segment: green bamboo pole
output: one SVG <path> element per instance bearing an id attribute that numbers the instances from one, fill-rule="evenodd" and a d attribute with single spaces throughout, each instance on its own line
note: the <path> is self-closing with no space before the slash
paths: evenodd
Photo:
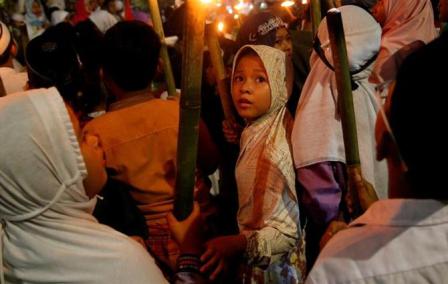
<path id="1" fill-rule="evenodd" d="M 198 136 L 201 101 L 201 87 L 205 21 L 205 6 L 198 0 L 186 0 L 186 11 L 184 27 L 184 43 L 182 69 L 182 94 L 180 100 L 180 112 L 179 131 L 177 155 L 177 168 L 174 207 L 174 214 L 179 220 L 183 220 L 191 213 L 193 206 L 193 191 L 195 179 L 195 172 L 197 153 Z"/>
<path id="2" fill-rule="evenodd" d="M 221 55 L 221 50 L 216 31 L 216 25 L 211 24 L 207 26 L 206 35 L 207 44 L 210 55 L 211 61 L 216 73 L 217 81 L 217 88 L 223 110 L 225 119 L 228 121 L 235 122 L 235 116 L 233 110 L 233 106 L 232 101 L 228 87 L 228 78 L 222 56 Z"/>
<path id="3" fill-rule="evenodd" d="M 354 109 L 352 89 L 345 38 L 341 14 L 337 8 L 327 11 L 327 22 L 334 65 L 338 93 L 339 105 L 341 116 L 347 169 L 348 183 L 348 189 L 346 197 L 346 206 L 352 219 L 360 215 L 378 198 L 372 185 L 363 179 L 360 160 L 357 134 L 355 113 Z"/>
<path id="4" fill-rule="evenodd" d="M 171 96 L 175 96 L 177 95 L 176 91 L 175 82 L 171 65 L 167 47 L 165 43 L 165 38 L 164 33 L 158 2 L 157 0 L 148 0 L 150 11 L 154 29 L 159 36 L 162 42 L 162 46 L 160 51 L 160 55 L 162 59 L 162 61 L 165 77 L 167 87 L 168 95 Z"/>
<path id="5" fill-rule="evenodd" d="M 312 25 L 312 30 L 314 36 L 317 33 L 319 25 L 321 21 L 321 0 L 311 0 L 310 3 L 310 9 Z"/>
<path id="6" fill-rule="evenodd" d="M 346 161 L 347 165 L 360 165 L 358 144 L 355 115 L 353 101 L 351 79 L 348 62 L 347 51 L 341 14 L 339 10 L 335 9 L 330 9 L 327 14 L 327 22 L 334 65 L 336 78 L 337 87 L 339 95 L 341 117 L 345 147 Z"/>

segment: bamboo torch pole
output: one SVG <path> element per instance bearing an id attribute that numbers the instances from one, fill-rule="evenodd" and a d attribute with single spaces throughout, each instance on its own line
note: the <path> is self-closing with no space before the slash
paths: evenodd
<path id="1" fill-rule="evenodd" d="M 175 193 L 174 208 L 174 214 L 178 220 L 183 220 L 191 213 L 193 206 L 193 191 L 195 180 L 195 172 L 197 153 L 198 136 L 201 101 L 201 87 L 205 21 L 205 5 L 198 0 L 186 0 L 186 11 L 184 27 L 184 43 L 182 69 L 182 94 L 180 100 L 180 113 L 177 160 L 177 167 Z"/>
<path id="2" fill-rule="evenodd" d="M 209 50 L 211 61 L 216 73 L 217 81 L 217 88 L 224 114 L 224 116 L 227 121 L 234 122 L 236 121 L 233 109 L 233 106 L 228 86 L 228 78 L 222 56 L 221 55 L 221 50 L 216 31 L 216 25 L 212 24 L 207 26 L 206 35 L 207 45 Z"/>
<path id="3" fill-rule="evenodd" d="M 310 3 L 310 9 L 312 25 L 312 30 L 314 36 L 317 33 L 319 25 L 321 21 L 321 5 L 320 0 L 311 0 Z"/>
<path id="4" fill-rule="evenodd" d="M 164 71 L 167 87 L 167 91 L 169 96 L 177 96 L 176 91 L 175 82 L 171 65 L 166 44 L 165 43 L 165 38 L 164 33 L 158 2 L 157 0 L 148 0 L 151 16 L 153 23 L 154 29 L 159 36 L 162 42 L 162 46 L 160 51 L 160 55 L 162 59 L 162 63 Z"/>
<path id="5" fill-rule="evenodd" d="M 338 9 L 332 9 L 327 12 L 327 22 L 333 59 L 340 105 L 341 119 L 342 124 L 345 149 L 346 162 L 348 174 L 348 189 L 346 201 L 347 207 L 351 218 L 355 218 L 364 212 L 372 203 L 378 199 L 372 185 L 368 184 L 362 177 L 357 134 L 355 113 L 354 108 L 350 73 L 349 69 L 346 45 L 341 14 Z"/>

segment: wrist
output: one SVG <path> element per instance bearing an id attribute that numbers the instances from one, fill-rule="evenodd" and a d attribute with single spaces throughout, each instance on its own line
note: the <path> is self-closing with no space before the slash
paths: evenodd
<path id="1" fill-rule="evenodd" d="M 200 258 L 198 254 L 191 254 L 181 253 L 177 260 L 177 272 L 195 272 L 199 273 L 200 267 L 201 267 L 201 263 Z"/>

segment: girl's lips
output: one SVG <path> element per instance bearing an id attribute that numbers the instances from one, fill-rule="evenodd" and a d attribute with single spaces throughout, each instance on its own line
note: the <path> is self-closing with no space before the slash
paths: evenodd
<path id="1" fill-rule="evenodd" d="M 252 104 L 249 100 L 245 99 L 239 99 L 238 102 L 238 106 L 241 108 L 247 108 L 251 106 Z"/>

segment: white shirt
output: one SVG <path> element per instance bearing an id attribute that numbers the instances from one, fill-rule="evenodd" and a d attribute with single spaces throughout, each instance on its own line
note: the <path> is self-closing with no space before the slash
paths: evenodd
<path id="1" fill-rule="evenodd" d="M 306 283 L 448 283 L 448 206 L 439 201 L 433 200 L 397 199 L 379 200 L 363 215 L 350 224 L 349 229 L 339 232 L 327 245 L 322 252 L 307 279 Z"/>

